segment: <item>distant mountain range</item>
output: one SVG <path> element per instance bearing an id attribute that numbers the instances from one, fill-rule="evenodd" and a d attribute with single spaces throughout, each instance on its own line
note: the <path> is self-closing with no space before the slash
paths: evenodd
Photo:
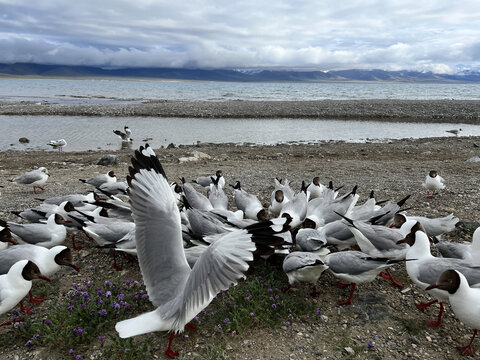
<path id="1" fill-rule="evenodd" d="M 48 65 L 25 63 L 16 63 L 12 64 L 0 64 L 0 76 L 33 77 L 78 78 L 133 78 L 175 80 L 233 81 L 240 82 L 304 82 L 337 81 L 413 82 L 480 82 L 480 71 L 463 71 L 456 74 L 437 74 L 430 72 L 406 71 L 362 70 L 358 69 L 331 71 L 256 70 L 220 69 L 204 69 L 162 68 L 125 68 L 113 69 L 85 66 Z"/>

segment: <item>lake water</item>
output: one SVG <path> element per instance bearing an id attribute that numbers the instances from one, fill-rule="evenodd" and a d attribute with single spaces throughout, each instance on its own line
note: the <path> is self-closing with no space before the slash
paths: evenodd
<path id="1" fill-rule="evenodd" d="M 54 80 L 50 79 L 34 80 L 0 79 L 0 101 L 20 101 L 24 100 L 45 101 L 59 103 L 104 103 L 137 102 L 145 100 L 203 100 L 214 101 L 237 100 L 264 100 L 283 101 L 287 100 L 360 99 L 458 99 L 476 100 L 480 99 L 480 83 L 458 84 L 390 83 L 332 83 L 328 82 L 306 83 L 248 83 L 189 81 L 82 80 Z"/>
<path id="2" fill-rule="evenodd" d="M 0 150 L 14 149 L 19 150 L 33 149 L 38 150 L 51 148 L 45 144 L 52 139 L 65 138 L 68 144 L 63 151 L 77 151 L 101 149 L 119 149 L 125 145 L 112 131 L 116 129 L 122 130 L 126 124 L 132 129 L 133 144 L 128 145 L 134 149 L 145 143 L 143 139 L 152 138 L 148 142 L 155 148 L 173 143 L 177 145 L 182 144 L 195 144 L 199 141 L 217 143 L 228 142 L 239 143 L 272 144 L 289 142 L 298 143 L 314 143 L 331 140 L 352 142 L 377 141 L 387 141 L 388 139 L 454 136 L 445 131 L 451 129 L 462 128 L 461 136 L 480 136 L 480 126 L 465 124 L 408 123 L 302 119 L 239 119 L 145 118 L 130 117 L 126 118 L 46 116 L 0 116 L 0 123 L 5 131 L 0 131 Z M 20 137 L 30 138 L 30 144 L 22 145 L 18 141 Z"/>
<path id="3" fill-rule="evenodd" d="M 144 143 L 142 139 L 153 138 L 149 141 L 154 148 L 170 144 L 194 144 L 198 141 L 205 142 L 224 142 L 266 144 L 289 142 L 347 141 L 352 142 L 371 141 L 385 141 L 389 139 L 452 136 L 445 130 L 462 128 L 461 136 L 480 136 L 480 126 L 461 124 L 426 124 L 306 119 L 241 119 L 129 118 L 45 116 L 0 116 L 0 150 L 51 149 L 46 144 L 49 140 L 66 139 L 68 144 L 64 151 L 77 151 L 101 149 L 119 149 L 123 144 L 112 131 L 128 125 L 133 131 L 133 149 Z M 282 101 L 286 100 L 359 99 L 455 99 L 480 100 L 480 84 L 367 83 L 245 83 L 189 81 L 85 80 L 60 80 L 0 79 L 0 101 L 31 101 L 55 103 L 84 104 L 122 103 L 164 99 L 173 100 L 201 100 L 214 101 L 237 100 L 263 100 Z M 21 137 L 30 138 L 30 143 L 24 146 L 17 141 Z"/>

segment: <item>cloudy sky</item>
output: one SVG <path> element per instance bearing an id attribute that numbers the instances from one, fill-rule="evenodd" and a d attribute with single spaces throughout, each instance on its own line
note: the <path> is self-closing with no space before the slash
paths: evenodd
<path id="1" fill-rule="evenodd" d="M 0 0 L 0 63 L 26 62 L 111 67 L 265 68 L 287 68 L 317 70 L 358 68 L 401 69 L 433 71 L 438 73 L 453 72 L 459 68 L 480 69 L 480 5 L 478 0 L 449 1 L 445 0 L 352 0 L 346 1 L 314 0 L 109 0 Z"/>

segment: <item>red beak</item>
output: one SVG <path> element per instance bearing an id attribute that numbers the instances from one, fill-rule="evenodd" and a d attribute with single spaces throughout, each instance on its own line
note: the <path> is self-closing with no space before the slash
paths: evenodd
<path id="1" fill-rule="evenodd" d="M 436 288 L 440 287 L 439 286 L 438 284 L 431 284 L 433 285 L 429 285 L 425 290 L 430 290 Z"/>
<path id="2" fill-rule="evenodd" d="M 397 241 L 396 245 L 397 244 L 401 244 L 405 243 L 405 239 L 404 239 Z"/>
<path id="3" fill-rule="evenodd" d="M 14 240 L 12 238 L 8 240 L 11 244 L 16 245 L 18 245 L 18 243 Z"/>
<path id="4" fill-rule="evenodd" d="M 43 275 L 39 275 L 39 278 L 49 282 L 51 281 L 50 278 L 46 277 L 48 276 Z"/>
<path id="5" fill-rule="evenodd" d="M 78 272 L 80 271 L 77 265 L 73 264 L 71 264 L 67 265 L 73 268 Z"/>

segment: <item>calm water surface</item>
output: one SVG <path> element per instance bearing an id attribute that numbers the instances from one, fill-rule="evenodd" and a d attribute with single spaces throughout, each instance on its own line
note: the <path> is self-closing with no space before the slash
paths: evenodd
<path id="1" fill-rule="evenodd" d="M 24 100 L 43 101 L 58 103 L 107 103 L 138 102 L 146 100 L 206 100 L 213 101 L 236 100 L 264 100 L 283 101 L 287 100 L 360 99 L 457 99 L 480 100 L 480 84 L 473 83 L 463 84 L 449 84 L 399 83 L 294 83 L 245 83 L 223 82 L 193 81 L 147 81 L 125 80 L 60 80 L 44 79 L 40 80 L 18 79 L 0 79 L 0 101 L 20 101 Z"/>
<path id="2" fill-rule="evenodd" d="M 322 120 L 302 119 L 210 119 L 168 118 L 139 118 L 135 117 L 121 118 L 101 118 L 56 116 L 0 116 L 0 123 L 2 127 L 0 134 L 0 150 L 17 149 L 51 149 L 46 144 L 49 140 L 64 138 L 69 142 L 63 151 L 77 151 L 101 149 L 121 149 L 122 141 L 112 132 L 116 129 L 122 130 L 126 124 L 132 129 L 133 149 L 144 143 L 143 139 L 152 138 L 148 142 L 155 147 L 165 146 L 170 143 L 187 145 L 197 143 L 197 141 L 219 143 L 225 142 L 263 144 L 274 144 L 287 142 L 312 143 L 331 140 L 353 142 L 362 142 L 368 139 L 374 141 L 386 141 L 390 139 L 453 136 L 445 131 L 451 129 L 462 128 L 461 136 L 480 136 L 480 126 L 466 124 L 404 123 L 365 121 Z M 30 143 L 24 146 L 17 141 L 21 137 L 30 138 Z"/>

